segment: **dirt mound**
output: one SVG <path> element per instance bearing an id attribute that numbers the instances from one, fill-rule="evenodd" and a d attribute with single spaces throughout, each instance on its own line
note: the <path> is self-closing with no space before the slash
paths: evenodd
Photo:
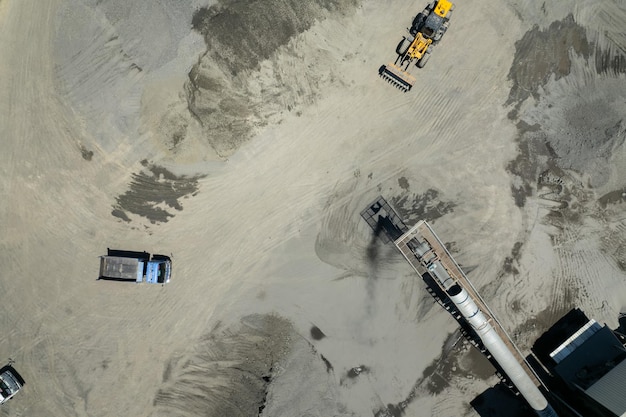
<path id="1" fill-rule="evenodd" d="M 521 102 L 532 95 L 536 97 L 540 86 L 544 86 L 553 74 L 558 79 L 570 73 L 571 65 L 570 50 L 588 59 L 590 52 L 590 46 L 586 37 L 584 28 L 578 25 L 571 15 L 561 21 L 555 21 L 545 30 L 541 30 L 536 26 L 525 34 L 515 45 L 516 49 L 515 57 L 508 76 L 513 82 L 509 97 L 508 103 Z"/>
<path id="2" fill-rule="evenodd" d="M 164 381 L 153 402 L 157 409 L 153 416 L 187 416 L 192 415 L 246 417 L 259 415 L 265 405 L 267 392 L 282 359 L 290 352 L 292 341 L 296 335 L 290 323 L 284 319 L 274 316 L 254 315 L 242 318 L 240 326 L 224 329 L 216 329 L 194 347 L 193 351 L 185 360 L 179 359 L 169 364 L 163 377 Z"/>
<path id="3" fill-rule="evenodd" d="M 251 137 L 255 130 L 271 121 L 280 120 L 281 114 L 294 110 L 298 105 L 313 101 L 321 83 L 328 80 L 335 60 L 327 56 L 328 50 L 321 48 L 311 55 L 304 56 L 298 44 L 308 40 L 296 39 L 298 35 L 311 28 L 315 22 L 349 13 L 358 4 L 358 0 L 320 0 L 305 2 L 294 0 L 245 1 L 225 0 L 216 6 L 200 9 L 193 17 L 192 26 L 204 36 L 208 50 L 190 72 L 186 89 L 190 111 L 198 118 L 210 143 L 219 155 L 223 157 L 230 155 Z M 302 62 L 309 71 L 302 72 Z"/>

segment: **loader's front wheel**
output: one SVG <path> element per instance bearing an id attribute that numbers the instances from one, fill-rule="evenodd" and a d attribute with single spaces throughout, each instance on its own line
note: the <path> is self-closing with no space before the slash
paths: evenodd
<path id="1" fill-rule="evenodd" d="M 430 58 L 431 55 L 427 53 L 425 53 L 422 57 L 422 58 L 417 61 L 416 65 L 420 68 L 424 68 L 424 67 Z"/>
<path id="2" fill-rule="evenodd" d="M 399 43 L 397 46 L 396 51 L 398 55 L 404 55 L 407 51 L 412 41 L 413 40 L 410 40 L 405 37 L 403 37 L 403 38 Z"/>

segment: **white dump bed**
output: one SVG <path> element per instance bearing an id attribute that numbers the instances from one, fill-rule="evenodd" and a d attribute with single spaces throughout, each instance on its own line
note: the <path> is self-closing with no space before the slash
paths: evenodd
<path id="1" fill-rule="evenodd" d="M 141 282 L 143 278 L 144 263 L 141 259 L 123 257 L 107 256 L 101 256 L 100 272 L 99 277 L 102 278 L 133 280 Z"/>

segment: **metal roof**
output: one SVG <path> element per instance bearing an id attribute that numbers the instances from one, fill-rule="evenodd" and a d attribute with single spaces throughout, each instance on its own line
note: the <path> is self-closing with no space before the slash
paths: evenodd
<path id="1" fill-rule="evenodd" d="M 618 416 L 622 417 L 626 417 L 626 359 L 618 364 L 606 374 L 586 390 L 585 393 L 599 403 Z"/>
<path id="2" fill-rule="evenodd" d="M 626 352 L 620 342 L 609 328 L 604 326 L 587 338 L 578 348 L 574 349 L 563 359 L 556 365 L 554 369 L 559 376 L 565 381 L 573 386 L 576 386 L 583 391 L 589 388 L 614 368 L 616 364 L 620 362 L 626 358 Z"/>

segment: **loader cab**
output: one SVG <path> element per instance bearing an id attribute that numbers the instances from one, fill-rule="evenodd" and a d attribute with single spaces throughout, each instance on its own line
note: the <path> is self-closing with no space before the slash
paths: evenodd
<path id="1" fill-rule="evenodd" d="M 444 18 L 435 13 L 430 13 L 427 17 L 424 22 L 424 26 L 422 27 L 421 31 L 424 36 L 429 39 L 433 39 L 440 30 L 444 22 Z"/>
<path id="2" fill-rule="evenodd" d="M 417 14 L 413 21 L 409 31 L 414 37 L 419 31 L 426 39 L 432 39 L 435 43 L 442 37 L 447 28 L 454 5 L 447 0 L 440 0 L 430 4 L 421 12 Z"/>

